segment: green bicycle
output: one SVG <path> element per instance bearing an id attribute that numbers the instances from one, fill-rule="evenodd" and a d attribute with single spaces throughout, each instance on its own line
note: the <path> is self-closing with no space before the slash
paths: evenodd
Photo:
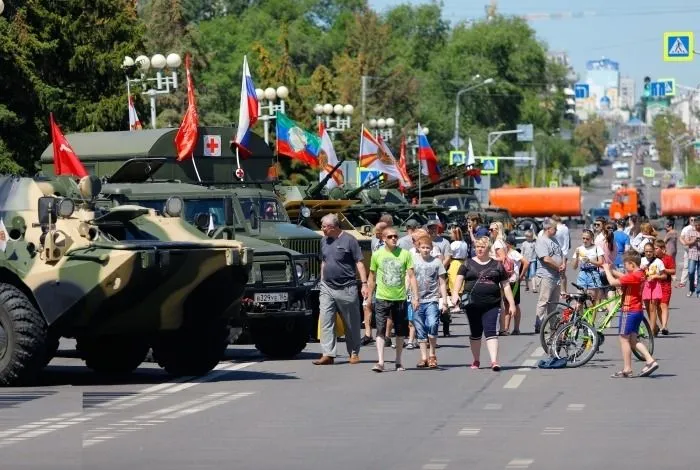
<path id="1" fill-rule="evenodd" d="M 554 302 L 555 308 L 542 322 L 540 328 L 540 341 L 544 351 L 550 351 L 551 345 L 556 332 L 563 326 L 571 322 L 571 318 L 574 313 L 587 323 L 595 328 L 598 336 L 597 348 L 605 342 L 605 330 L 610 327 L 612 321 L 619 311 L 622 304 L 622 295 L 617 295 L 594 304 L 591 296 L 579 285 L 572 282 L 572 286 L 582 292 L 566 295 L 566 302 Z M 654 348 L 654 338 L 651 327 L 645 316 L 638 330 L 638 341 L 642 342 L 652 355 Z M 645 359 L 636 349 L 632 351 L 639 360 Z M 606 314 L 599 314 L 598 310 L 607 310 Z"/>

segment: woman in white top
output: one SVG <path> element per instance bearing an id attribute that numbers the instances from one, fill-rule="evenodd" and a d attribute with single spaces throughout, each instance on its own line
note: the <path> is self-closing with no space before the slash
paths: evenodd
<path id="1" fill-rule="evenodd" d="M 657 235 L 653 227 L 650 223 L 646 222 L 641 224 L 639 234 L 634 237 L 631 241 L 630 244 L 632 248 L 642 255 L 644 255 L 644 249 L 646 245 L 651 243 L 652 247 Z"/>
<path id="2" fill-rule="evenodd" d="M 501 261 L 505 260 L 507 253 L 503 223 L 499 221 L 493 221 L 489 227 L 489 235 L 491 242 L 491 246 L 489 254 L 494 259 Z"/>
<path id="3" fill-rule="evenodd" d="M 585 229 L 582 235 L 583 244 L 576 249 L 572 256 L 574 269 L 579 269 L 579 273 L 577 277 L 576 283 L 588 291 L 596 302 L 600 297 L 600 290 L 603 286 L 599 268 L 603 266 L 604 258 L 603 250 L 593 242 L 595 236 L 591 230 Z"/>
<path id="4" fill-rule="evenodd" d="M 469 258 L 469 246 L 464 240 L 462 230 L 458 227 L 453 227 L 450 231 L 450 236 L 452 241 L 450 245 L 452 256 L 448 271 L 448 289 L 451 293 L 452 291 L 459 267 L 463 264 L 465 259 Z"/>

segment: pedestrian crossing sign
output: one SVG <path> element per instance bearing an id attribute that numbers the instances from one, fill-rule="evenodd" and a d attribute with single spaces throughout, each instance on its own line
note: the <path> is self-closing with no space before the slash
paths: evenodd
<path id="1" fill-rule="evenodd" d="M 694 57 L 694 32 L 665 32 L 663 37 L 664 51 L 664 61 L 669 62 L 679 62 L 692 61 Z"/>
<path id="2" fill-rule="evenodd" d="M 493 158 L 486 157 L 480 158 L 481 164 L 481 175 L 493 175 L 498 173 L 498 158 Z"/>

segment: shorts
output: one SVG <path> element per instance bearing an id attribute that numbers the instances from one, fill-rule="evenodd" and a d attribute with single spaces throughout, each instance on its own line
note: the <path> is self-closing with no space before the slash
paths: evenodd
<path id="1" fill-rule="evenodd" d="M 425 342 L 430 337 L 436 338 L 438 334 L 439 319 L 440 315 L 438 302 L 427 302 L 425 303 L 421 303 L 419 309 L 415 314 L 413 320 L 416 331 L 416 335 L 419 342 Z M 409 304 L 409 309 L 411 308 Z"/>
<path id="2" fill-rule="evenodd" d="M 517 282 L 510 282 L 510 286 L 513 293 L 514 300 L 515 302 L 515 306 L 520 305 L 520 290 L 519 281 Z M 517 291 L 516 289 L 516 285 L 518 286 Z M 505 297 L 503 297 L 504 299 L 505 301 Z"/>
<path id="3" fill-rule="evenodd" d="M 529 280 L 535 278 L 538 265 L 538 261 L 536 259 L 532 261 L 531 260 L 528 268 L 527 279 Z"/>
<path id="4" fill-rule="evenodd" d="M 627 336 L 631 334 L 637 334 L 644 318 L 643 312 L 639 311 L 633 311 L 629 312 L 622 312 L 620 316 L 620 320 L 619 333 L 622 336 Z"/>
<path id="5" fill-rule="evenodd" d="M 599 271 L 595 270 L 580 270 L 577 277 L 576 283 L 585 289 L 597 289 L 603 287 L 601 276 Z"/>
<path id="6" fill-rule="evenodd" d="M 499 321 L 500 305 L 493 305 L 471 304 L 465 307 L 465 312 L 469 322 L 470 332 L 470 339 L 475 340 L 480 340 L 483 335 L 486 339 L 497 338 L 498 336 L 497 330 Z"/>
<path id="7" fill-rule="evenodd" d="M 406 301 L 393 301 L 380 299 L 376 299 L 375 307 L 376 337 L 385 337 L 387 319 L 391 318 L 394 324 L 395 333 L 397 337 L 407 337 L 409 334 L 409 321 L 407 317 Z"/>
<path id="8" fill-rule="evenodd" d="M 661 300 L 662 296 L 662 291 L 661 284 L 657 279 L 652 281 L 646 281 L 644 284 L 642 294 L 642 299 L 646 301 L 649 300 Z"/>
<path id="9" fill-rule="evenodd" d="M 670 281 L 668 282 L 661 282 L 661 303 L 664 304 L 668 305 L 670 302 L 670 300 L 672 292 L 672 285 Z"/>

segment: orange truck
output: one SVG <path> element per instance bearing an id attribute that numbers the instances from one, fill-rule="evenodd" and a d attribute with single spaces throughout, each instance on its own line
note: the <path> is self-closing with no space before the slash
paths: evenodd
<path id="1" fill-rule="evenodd" d="M 490 205 L 507 209 L 513 217 L 526 218 L 548 217 L 555 214 L 565 217 L 580 217 L 582 213 L 582 196 L 580 187 L 569 186 L 571 187 L 547 188 L 504 188 L 490 189 L 489 194 Z"/>
<path id="2" fill-rule="evenodd" d="M 489 205 L 507 209 L 517 221 L 517 228 L 521 230 L 531 229 L 538 233 L 541 227 L 538 219 L 551 216 L 555 214 L 582 222 L 582 200 L 581 187 L 572 187 L 546 188 L 530 188 L 510 187 L 493 189 L 489 190 Z"/>
<path id="3" fill-rule="evenodd" d="M 676 217 L 691 216 L 700 214 L 700 187 L 691 188 L 685 187 L 683 188 L 674 188 L 662 189 L 660 196 L 661 215 L 665 217 Z"/>
<path id="4" fill-rule="evenodd" d="M 636 188 L 631 188 L 624 186 L 617 190 L 614 195 L 609 210 L 609 217 L 612 219 L 619 219 L 624 218 L 630 215 L 638 215 L 639 199 L 639 194 Z"/>

